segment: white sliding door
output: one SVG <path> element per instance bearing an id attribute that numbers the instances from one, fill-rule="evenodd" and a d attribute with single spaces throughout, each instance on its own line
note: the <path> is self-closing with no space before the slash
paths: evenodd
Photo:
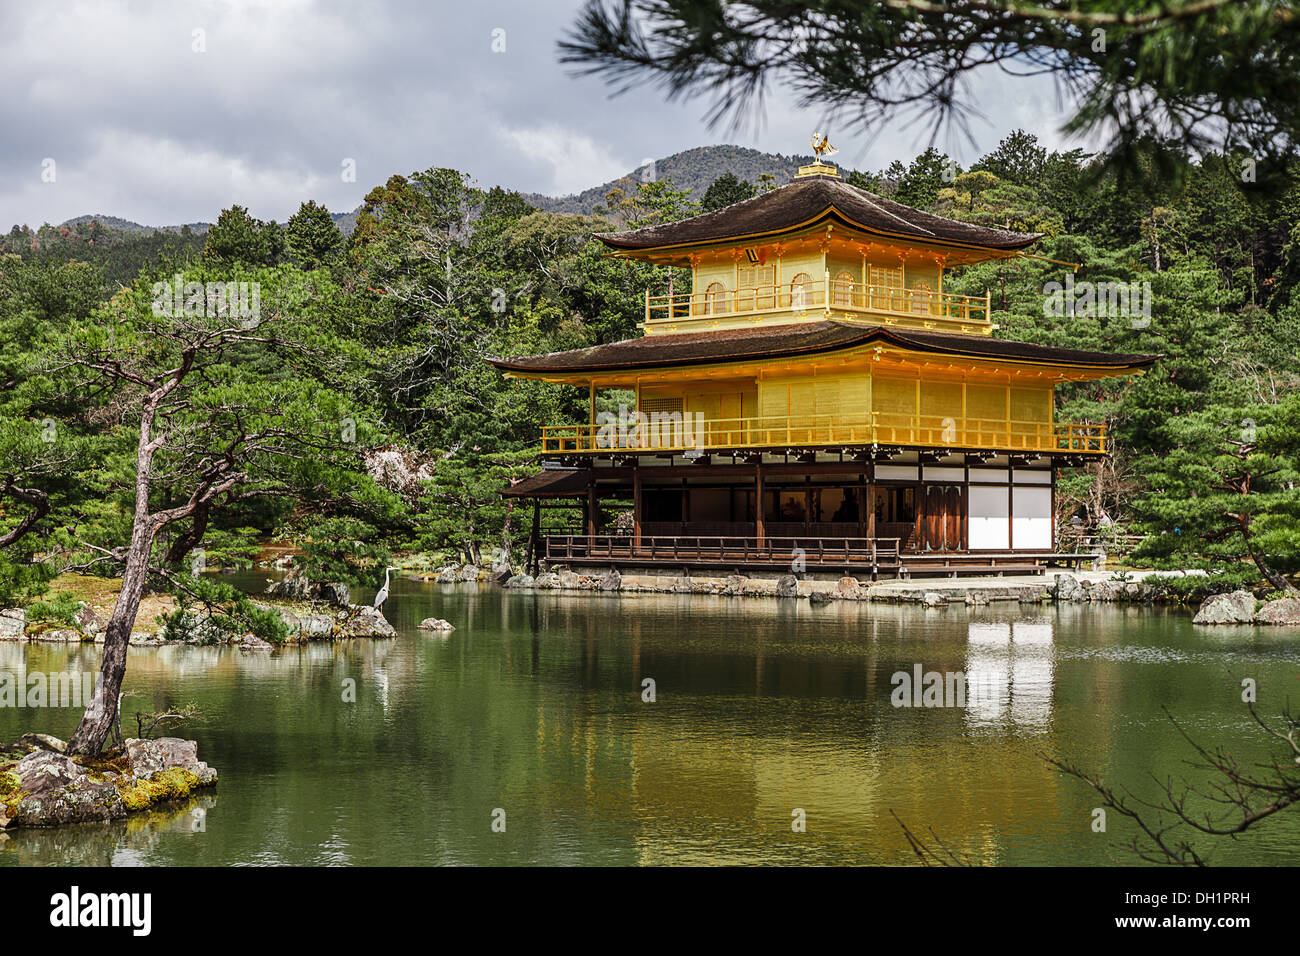
<path id="1" fill-rule="evenodd" d="M 987 549 L 1006 549 L 1010 546 L 1009 535 L 1009 503 L 1008 488 L 1004 486 L 982 486 L 972 485 L 968 487 L 969 515 L 969 547 L 974 550 Z"/>
<path id="2" fill-rule="evenodd" d="M 1012 522 L 1013 546 L 1018 549 L 1048 550 L 1052 549 L 1052 491 L 1050 487 L 1034 487 L 1018 486 L 1013 489 L 1013 518 Z"/>

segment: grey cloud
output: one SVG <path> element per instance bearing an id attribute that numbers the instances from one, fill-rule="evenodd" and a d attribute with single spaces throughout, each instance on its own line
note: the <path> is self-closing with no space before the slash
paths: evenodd
<path id="1" fill-rule="evenodd" d="M 445 164 L 471 173 L 478 182 L 548 193 L 577 191 L 634 168 L 644 160 L 706 143 L 730 141 L 782 153 L 802 152 L 819 117 L 798 109 L 782 90 L 769 97 L 764 121 L 741 137 L 704 127 L 705 102 L 667 103 L 658 89 L 638 89 L 612 100 L 599 78 L 574 78 L 557 60 L 555 44 L 580 7 L 578 0 L 350 3 L 342 0 L 73 2 L 0 5 L 0 61 L 5 63 L 10 92 L 0 101 L 0 224 L 55 222 L 83 213 L 102 212 L 152 224 L 214 219 L 220 208 L 239 201 L 263 218 L 285 219 L 307 198 L 339 211 L 355 208 L 368 189 L 393 174 Z M 876 169 L 923 147 L 914 131 L 902 127 L 840 137 L 844 161 Z M 1012 96 L 992 78 L 986 81 L 992 123 L 974 129 L 985 150 L 1031 113 L 1021 91 Z M 58 163 L 55 183 L 41 183 L 41 161 L 48 157 Z M 357 161 L 357 182 L 343 182 L 340 164 L 347 157 Z M 493 29 L 505 30 L 505 53 L 492 52 Z M 202 29 L 206 51 L 194 52 L 195 30 Z M 1054 108 L 1044 129 L 1047 135 L 1059 122 Z"/>

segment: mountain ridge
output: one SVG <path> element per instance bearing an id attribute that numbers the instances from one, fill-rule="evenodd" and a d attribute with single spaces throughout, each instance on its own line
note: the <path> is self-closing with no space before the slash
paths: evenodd
<path id="1" fill-rule="evenodd" d="M 585 215 L 604 205 L 607 194 L 616 187 L 626 193 L 632 193 L 640 183 L 657 179 L 670 179 L 677 190 L 690 189 L 692 199 L 699 200 L 712 182 L 725 172 L 731 172 L 739 178 L 757 185 L 760 175 L 772 174 L 776 185 L 784 185 L 791 180 L 799 167 L 813 161 L 811 156 L 789 156 L 761 151 L 753 148 L 724 144 L 687 149 L 656 160 L 641 165 L 624 175 L 568 196 L 553 197 L 538 193 L 521 193 L 526 200 L 544 211 Z"/>
<path id="2" fill-rule="evenodd" d="M 811 156 L 787 156 L 729 144 L 690 148 L 644 164 L 619 177 L 566 196 L 551 196 L 540 193 L 521 193 L 524 199 L 542 211 L 586 215 L 604 206 L 608 193 L 615 188 L 632 194 L 640 183 L 656 179 L 670 179 L 678 190 L 690 190 L 692 199 L 699 200 L 712 182 L 725 172 L 731 172 L 739 178 L 757 184 L 761 175 L 770 174 L 778 186 L 790 182 L 799 166 L 813 161 Z M 97 220 L 103 227 L 131 233 L 171 232 L 178 233 L 188 227 L 193 233 L 204 233 L 212 226 L 210 222 L 196 222 L 177 225 L 151 226 L 107 214 L 82 214 L 60 223 L 61 228 Z M 345 235 L 351 235 L 361 205 L 348 212 L 331 212 L 332 218 Z"/>

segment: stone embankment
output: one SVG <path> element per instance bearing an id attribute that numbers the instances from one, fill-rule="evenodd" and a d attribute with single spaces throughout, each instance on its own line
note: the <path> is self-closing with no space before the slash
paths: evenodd
<path id="1" fill-rule="evenodd" d="M 407 576 L 410 580 L 429 583 L 449 584 L 481 582 L 503 584 L 513 575 L 511 569 L 503 566 L 490 569 L 483 568 L 470 564 L 460 566 L 446 565 L 434 570 L 409 572 Z"/>
<path id="2" fill-rule="evenodd" d="M 785 598 L 806 598 L 815 603 L 835 601 L 868 601 L 938 605 L 951 603 L 977 605 L 1007 601 L 1038 604 L 1055 600 L 1075 602 L 1153 602 L 1157 589 L 1137 583 L 1116 581 L 1104 577 L 1066 574 L 993 578 L 942 579 L 870 582 L 850 576 L 817 579 L 792 574 L 758 577 L 735 574 L 724 576 L 695 575 L 684 571 L 677 575 L 658 573 L 623 573 L 615 569 L 597 573 L 579 573 L 563 567 L 533 577 L 524 573 L 512 576 L 503 584 L 506 588 L 649 593 L 684 593 Z"/>
<path id="3" fill-rule="evenodd" d="M 284 643 L 291 644 L 351 638 L 393 638 L 397 633 L 380 611 L 370 606 L 345 603 L 335 607 L 299 601 L 277 602 L 258 606 L 278 613 L 288 632 Z M 0 641 L 39 643 L 73 643 L 100 644 L 104 643 L 106 622 L 92 609 L 84 605 L 75 617 L 76 627 L 30 627 L 24 609 L 0 609 Z M 188 612 L 180 625 L 172 631 L 172 637 L 142 631 L 132 632 L 129 644 L 136 647 L 156 647 L 176 645 L 212 645 L 227 644 L 252 649 L 270 649 L 273 645 L 249 632 L 235 633 L 217 626 L 208 615 L 200 612 Z"/>
<path id="4" fill-rule="evenodd" d="M 595 573 L 581 573 L 562 566 L 538 575 L 516 574 L 505 580 L 504 587 L 515 589 L 678 594 L 682 593 L 781 598 L 805 598 L 815 605 L 838 601 L 861 601 L 920 604 L 935 608 L 950 605 L 980 606 L 992 603 L 1158 604 L 1178 601 L 1169 586 L 1170 578 L 1200 576 L 1201 572 L 1139 572 L 1123 575 L 1108 575 L 1103 572 L 1049 573 L 1042 576 L 996 577 L 867 582 L 847 575 L 836 579 L 811 579 L 790 574 L 763 577 L 694 575 L 685 570 L 676 575 L 661 573 L 623 573 L 616 569 Z M 1199 624 L 1227 623 L 1300 626 L 1300 599 L 1287 597 L 1261 603 L 1247 590 L 1207 597 L 1193 622 Z M 447 581 L 464 580 L 449 574 Z"/>

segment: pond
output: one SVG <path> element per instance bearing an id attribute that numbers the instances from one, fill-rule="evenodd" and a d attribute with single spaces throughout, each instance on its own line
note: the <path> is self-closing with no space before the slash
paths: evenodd
<path id="1" fill-rule="evenodd" d="M 475 585 L 441 586 L 401 580 L 384 610 L 400 634 L 392 641 L 354 640 L 267 653 L 225 648 L 173 647 L 130 651 L 123 728 L 132 733 L 135 711 L 196 704 L 204 718 L 183 730 L 222 777 L 217 789 L 194 804 L 114 823 L 0 834 L 0 865 L 517 864 L 914 864 L 898 820 L 980 864 L 1083 865 L 1138 862 L 1124 847 L 1131 830 L 1112 813 L 1105 834 L 1092 831 L 1095 793 L 1051 768 L 1042 755 L 1055 756 L 1153 797 L 1153 775 L 1206 779 L 1186 765 L 1193 755 L 1164 709 L 1197 741 L 1230 747 L 1240 760 L 1270 751 L 1241 702 L 1241 678 L 1257 681 L 1261 713 L 1274 716 L 1297 686 L 1299 635 L 1242 628 L 1194 628 L 1186 612 L 1090 606 L 922 609 L 918 607 L 681 595 L 504 592 Z M 1284 814 L 1254 835 L 1216 848 L 1214 864 L 1300 864 L 1300 814 Z M 0 671 L 95 671 L 99 652 L 93 647 L 0 644 Z M 964 673 L 970 691 L 961 707 L 895 707 L 895 673 Z M 0 740 L 34 729 L 67 738 L 81 715 L 75 708 L 0 709 Z M 457 630 L 445 635 L 415 629 L 429 615 L 449 619 Z"/>

